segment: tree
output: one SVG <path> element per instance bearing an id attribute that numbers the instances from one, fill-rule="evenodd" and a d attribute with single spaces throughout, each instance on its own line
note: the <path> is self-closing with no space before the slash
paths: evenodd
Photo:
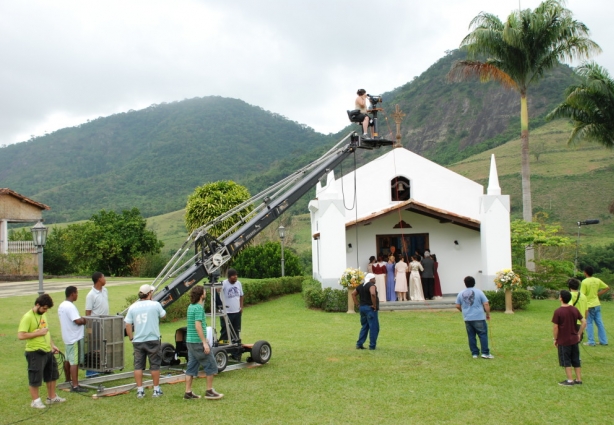
<path id="1" fill-rule="evenodd" d="M 233 267 L 239 271 L 240 276 L 259 279 L 281 276 L 281 247 L 280 243 L 270 242 L 245 248 L 236 258 L 233 263 Z M 302 275 L 302 270 L 299 257 L 290 249 L 286 248 L 284 251 L 284 270 L 286 276 L 298 276 Z"/>
<path id="2" fill-rule="evenodd" d="M 113 211 L 102 210 L 85 223 L 69 225 L 66 229 L 65 241 L 66 255 L 72 265 L 80 272 L 87 272 L 100 271 L 109 275 L 127 275 L 130 271 L 130 265 L 134 259 L 144 254 L 153 253 L 159 253 L 164 244 L 157 239 L 156 233 L 146 228 L 146 220 L 142 217 L 137 207 L 130 210 L 124 210 L 120 215 Z"/>
<path id="3" fill-rule="evenodd" d="M 189 196 L 186 207 L 185 224 L 188 231 L 190 232 L 204 225 L 212 222 L 217 218 L 250 198 L 250 194 L 247 188 L 238 184 L 233 181 L 219 181 L 197 187 L 193 193 Z M 217 237 L 225 232 L 242 219 L 241 214 L 236 214 L 228 219 L 213 226 L 209 231 L 212 236 Z M 252 209 L 242 210 L 244 214 Z"/>
<path id="4" fill-rule="evenodd" d="M 546 147 L 545 143 L 542 141 L 537 143 L 536 143 L 531 152 L 535 158 L 537 163 L 538 161 L 539 163 L 539 159 L 542 154 L 546 152 Z"/>
<path id="5" fill-rule="evenodd" d="M 559 118 L 568 118 L 572 120 L 573 128 L 568 143 L 572 145 L 584 140 L 598 143 L 609 149 L 614 148 L 614 81 L 605 69 L 595 63 L 586 63 L 576 69 L 576 73 L 584 80 L 580 83 L 569 87 L 566 91 L 566 100 L 554 109 L 547 117 L 548 119 Z"/>
<path id="6" fill-rule="evenodd" d="M 589 31 L 586 25 L 573 19 L 572 12 L 564 7 L 564 0 L 545 0 L 535 10 L 528 9 L 511 12 L 504 24 L 497 16 L 482 12 L 471 21 L 470 26 L 473 30 L 461 41 L 461 47 L 466 49 L 471 59 L 455 62 L 448 76 L 451 81 L 461 81 L 475 76 L 484 82 L 493 80 L 519 93 L 521 102 L 521 143 L 523 219 L 528 222 L 532 221 L 532 206 L 530 182 L 529 149 L 529 119 L 527 99 L 529 86 L 540 80 L 546 72 L 565 60 L 588 58 L 593 53 L 600 52 L 600 47 L 588 37 Z M 526 249 L 527 265 L 531 268 L 532 249 Z M 487 60 L 475 60 L 485 56 Z"/>

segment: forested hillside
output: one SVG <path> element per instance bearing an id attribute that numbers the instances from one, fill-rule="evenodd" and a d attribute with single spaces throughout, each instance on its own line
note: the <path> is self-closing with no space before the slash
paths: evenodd
<path id="1" fill-rule="evenodd" d="M 145 217 L 184 208 L 187 196 L 199 185 L 215 180 L 228 179 L 242 182 L 268 169 L 274 161 L 299 155 L 324 145 L 330 145 L 330 138 L 320 134 L 305 126 L 239 100 L 216 97 L 205 97 L 152 106 L 141 111 L 131 111 L 95 120 L 77 127 L 63 129 L 48 135 L 4 148 L 0 152 L 0 186 L 10 188 L 51 206 L 52 210 L 44 214 L 49 223 L 84 219 L 103 208 L 117 210 L 138 207 Z"/>

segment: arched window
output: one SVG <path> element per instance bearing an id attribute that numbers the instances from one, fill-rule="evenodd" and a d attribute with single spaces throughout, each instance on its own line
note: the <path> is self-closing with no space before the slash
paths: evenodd
<path id="1" fill-rule="evenodd" d="M 410 183 L 408 179 L 401 176 L 397 176 L 391 180 L 391 201 L 405 201 L 410 199 Z"/>

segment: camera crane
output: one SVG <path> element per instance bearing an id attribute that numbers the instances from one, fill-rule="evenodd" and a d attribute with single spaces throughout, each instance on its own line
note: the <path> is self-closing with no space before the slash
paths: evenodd
<path id="1" fill-rule="evenodd" d="M 322 156 L 251 198 L 208 223 L 194 230 L 152 283 L 156 290 L 152 299 L 159 302 L 165 309 L 204 278 L 209 277 L 209 285 L 222 286 L 216 282 L 220 274 L 220 268 L 234 256 L 261 231 L 269 225 L 313 187 L 317 182 L 358 149 L 373 149 L 385 146 L 391 146 L 394 142 L 379 137 L 362 138 L 353 131 Z M 210 230 L 229 220 L 237 220 L 237 222 L 218 237 L 211 236 Z"/>

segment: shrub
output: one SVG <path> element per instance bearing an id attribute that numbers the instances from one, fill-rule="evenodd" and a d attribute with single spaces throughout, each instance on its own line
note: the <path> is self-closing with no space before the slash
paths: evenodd
<path id="1" fill-rule="evenodd" d="M 233 263 L 233 267 L 239 271 L 240 276 L 248 278 L 262 279 L 281 276 L 281 244 L 269 241 L 259 245 L 247 247 L 241 252 L 237 256 Z M 284 271 L 287 276 L 299 276 L 303 274 L 300 260 L 298 256 L 290 249 L 286 247 L 284 251 Z"/>
<path id="2" fill-rule="evenodd" d="M 505 291 L 483 291 L 489 301 L 491 311 L 505 311 Z M 517 310 L 521 309 L 525 309 L 530 302 L 531 296 L 531 292 L 523 289 L 519 289 L 512 292 L 512 303 L 513 309 Z"/>
<path id="3" fill-rule="evenodd" d="M 531 291 L 532 297 L 534 299 L 540 300 L 547 299 L 548 297 L 548 289 L 545 287 L 540 285 L 536 285 Z"/>
<path id="4" fill-rule="evenodd" d="M 161 253 L 155 254 L 146 254 L 134 259 L 130 265 L 131 276 L 138 277 L 157 277 L 167 263 L 170 257 Z"/>
<path id="5" fill-rule="evenodd" d="M 322 291 L 323 295 L 323 300 L 322 309 L 327 312 L 347 312 L 348 308 L 348 299 L 347 290 L 341 290 L 329 288 L 326 288 Z"/>
<path id="6" fill-rule="evenodd" d="M 303 288 L 302 293 L 307 307 L 312 308 L 321 309 L 327 312 L 346 312 L 348 308 L 348 295 L 346 290 L 341 290 L 329 288 L 322 289 L 320 282 L 312 278 L 308 278 L 303 281 Z"/>

